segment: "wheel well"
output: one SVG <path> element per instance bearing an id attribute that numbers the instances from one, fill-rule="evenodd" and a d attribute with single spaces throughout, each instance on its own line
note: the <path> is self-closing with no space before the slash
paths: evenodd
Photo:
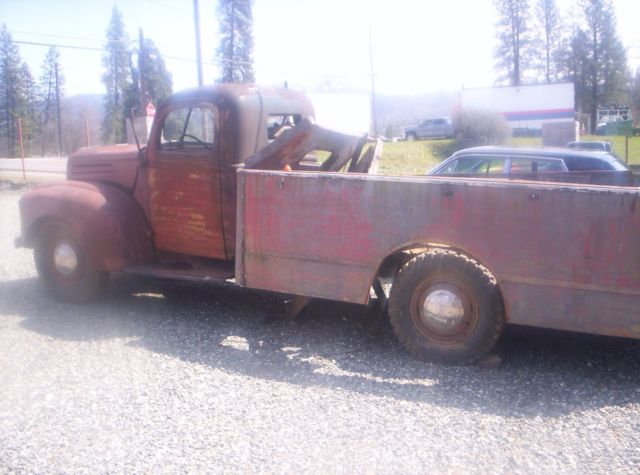
<path id="1" fill-rule="evenodd" d="M 487 275 L 493 283 L 499 286 L 495 275 L 484 262 L 466 251 L 458 248 L 441 243 L 428 242 L 409 245 L 395 251 L 384 258 L 378 268 L 376 277 L 385 278 L 393 278 L 400 268 L 416 256 L 435 249 L 439 249 L 451 251 L 464 257 L 480 267 Z"/>
<path id="2" fill-rule="evenodd" d="M 411 245 L 398 249 L 383 259 L 373 280 L 374 281 L 378 278 L 394 279 L 396 274 L 405 264 L 418 255 L 437 250 L 448 251 L 455 253 L 467 259 L 477 266 L 487 275 L 490 280 L 496 287 L 500 296 L 502 303 L 505 320 L 509 321 L 509 310 L 504 298 L 503 290 L 496 276 L 484 262 L 473 255 L 469 252 L 459 248 L 440 243 L 420 243 Z"/>
<path id="3" fill-rule="evenodd" d="M 23 242 L 24 247 L 33 248 L 35 245 L 39 236 L 41 233 L 42 229 L 51 224 L 58 223 L 66 224 L 68 222 L 63 219 L 56 216 L 47 215 L 39 218 L 26 230 L 25 229 L 24 244 Z"/>

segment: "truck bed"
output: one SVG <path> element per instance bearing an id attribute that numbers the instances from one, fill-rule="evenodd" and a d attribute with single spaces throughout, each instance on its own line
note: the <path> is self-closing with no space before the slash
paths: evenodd
<path id="1" fill-rule="evenodd" d="M 502 294 L 507 321 L 512 323 L 593 333 L 640 338 L 640 247 L 637 242 L 640 231 L 639 191 L 635 188 L 515 181 L 426 177 L 389 177 L 353 174 L 240 170 L 238 176 L 238 219 L 236 279 L 239 284 L 249 287 L 362 304 L 368 301 L 370 288 L 385 258 L 402 250 L 436 245 L 450 247 L 479 262 L 494 275 Z"/>

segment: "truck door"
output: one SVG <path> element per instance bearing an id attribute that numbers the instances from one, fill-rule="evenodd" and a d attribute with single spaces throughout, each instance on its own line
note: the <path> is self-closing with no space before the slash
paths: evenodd
<path id="1" fill-rule="evenodd" d="M 417 129 L 417 132 L 418 138 L 425 138 L 430 137 L 432 125 L 432 120 L 428 119 L 429 120 L 425 120 Z"/>
<path id="2" fill-rule="evenodd" d="M 195 104 L 176 104 L 158 116 L 159 126 L 149 144 L 148 156 L 149 203 L 150 219 L 153 227 L 155 244 L 158 250 L 221 259 L 226 258 L 220 192 L 220 180 L 221 170 L 219 130 L 219 115 L 213 104 L 199 103 Z"/>
<path id="3" fill-rule="evenodd" d="M 441 119 L 434 119 L 433 121 L 433 125 L 430 136 L 434 137 L 444 137 L 446 134 L 445 126 L 446 124 L 445 119 L 439 118 Z"/>

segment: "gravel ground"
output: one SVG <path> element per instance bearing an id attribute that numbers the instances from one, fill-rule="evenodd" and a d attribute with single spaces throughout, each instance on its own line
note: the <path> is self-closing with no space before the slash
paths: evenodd
<path id="1" fill-rule="evenodd" d="M 640 469 L 640 342 L 521 328 L 509 328 L 498 349 L 503 361 L 499 368 L 450 367 L 414 361 L 399 348 L 386 324 L 373 321 L 362 307 L 324 302 L 312 303 L 296 322 L 270 321 L 282 308 L 278 296 L 228 287 L 183 286 L 164 299 L 151 281 L 114 277 L 108 295 L 96 303 L 79 306 L 58 303 L 47 297 L 35 277 L 31 250 L 13 250 L 13 239 L 19 232 L 17 201 L 22 190 L 0 190 L 0 368 L 0 471 L 7 473 L 196 472 L 426 473 L 637 473 Z"/>

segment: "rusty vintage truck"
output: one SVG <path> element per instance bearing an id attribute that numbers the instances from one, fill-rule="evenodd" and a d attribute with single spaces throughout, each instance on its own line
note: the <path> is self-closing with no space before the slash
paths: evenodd
<path id="1" fill-rule="evenodd" d="M 295 295 L 298 309 L 311 297 L 366 305 L 373 287 L 382 302 L 386 298 L 378 279 L 392 278 L 388 312 L 393 329 L 404 346 L 418 358 L 455 363 L 471 363 L 491 351 L 506 323 L 511 323 L 640 339 L 640 193 L 637 188 L 490 179 L 379 176 L 368 173 L 380 155 L 380 143 L 367 137 L 343 135 L 313 124 L 313 108 L 304 95 L 290 90 L 221 85 L 177 93 L 158 109 L 146 148 L 120 146 L 82 149 L 68 160 L 68 181 L 42 185 L 26 193 L 20 201 L 22 224 L 21 245 L 34 248 L 35 265 L 43 282 L 55 298 L 72 301 L 86 301 L 100 290 L 109 272 L 125 272 L 177 279 L 222 280 L 233 278 L 238 285 Z"/>

